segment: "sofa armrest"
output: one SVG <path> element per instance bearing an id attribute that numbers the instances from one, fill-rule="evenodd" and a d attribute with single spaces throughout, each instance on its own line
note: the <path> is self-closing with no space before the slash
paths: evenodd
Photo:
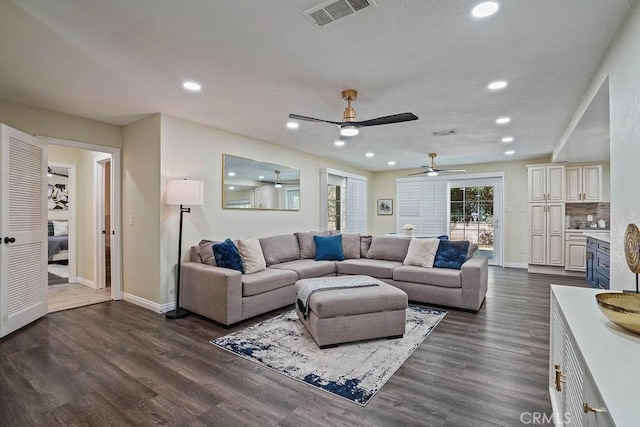
<path id="1" fill-rule="evenodd" d="M 181 296 L 180 301 L 183 308 L 211 319 L 225 325 L 233 324 L 241 320 L 242 310 L 242 274 L 238 271 L 230 269 L 212 266 L 196 262 L 184 262 L 181 268 Z"/>
<path id="2" fill-rule="evenodd" d="M 462 292 L 462 308 L 475 311 L 477 312 L 480 308 L 487 292 L 488 272 L 488 260 L 484 257 L 477 256 L 471 258 L 464 263 L 461 268 Z"/>

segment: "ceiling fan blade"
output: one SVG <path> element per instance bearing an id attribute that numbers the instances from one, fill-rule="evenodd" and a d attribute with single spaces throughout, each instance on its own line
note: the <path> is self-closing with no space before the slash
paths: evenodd
<path id="1" fill-rule="evenodd" d="M 336 125 L 340 125 L 343 123 L 339 122 L 331 121 L 320 119 L 304 116 L 293 114 L 289 114 L 289 118 L 297 120 L 309 121 L 314 122 L 321 122 L 328 123 Z"/>
<path id="2" fill-rule="evenodd" d="M 467 171 L 463 169 L 443 169 L 441 170 L 437 170 L 438 172 L 445 173 L 464 173 Z"/>
<path id="3" fill-rule="evenodd" d="M 374 126 L 379 125 L 390 124 L 403 122 L 417 120 L 419 118 L 412 113 L 402 113 L 393 115 L 376 118 L 359 122 L 348 123 L 346 122 L 341 125 L 352 125 L 358 127 Z"/>
<path id="4" fill-rule="evenodd" d="M 408 174 L 408 176 L 412 176 L 425 174 L 429 172 L 427 171 L 422 171 L 424 172 L 420 172 Z"/>

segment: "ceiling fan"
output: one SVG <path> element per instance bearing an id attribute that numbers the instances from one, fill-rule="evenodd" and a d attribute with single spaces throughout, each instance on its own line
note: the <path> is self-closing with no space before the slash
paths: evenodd
<path id="1" fill-rule="evenodd" d="M 347 102 L 347 106 L 343 114 L 343 121 L 339 122 L 314 118 L 295 114 L 289 114 L 289 118 L 298 120 L 329 123 L 339 127 L 341 135 L 345 137 L 351 137 L 359 134 L 359 128 L 364 127 L 397 123 L 416 120 L 419 118 L 412 113 L 404 113 L 380 117 L 363 121 L 357 121 L 355 109 L 350 104 L 357 99 L 357 91 L 352 89 L 342 91 L 342 99 Z"/>
<path id="2" fill-rule="evenodd" d="M 440 173 L 463 173 L 467 171 L 463 169 L 440 169 L 436 168 L 435 159 L 437 155 L 436 153 L 429 153 L 428 155 L 431 159 L 431 166 L 420 166 L 425 170 L 417 173 L 409 174 L 410 176 L 415 175 L 427 174 L 427 176 L 436 176 Z"/>
<path id="3" fill-rule="evenodd" d="M 284 185 L 295 185 L 299 184 L 299 180 L 292 180 L 288 181 L 284 180 L 281 179 L 281 174 L 282 172 L 278 170 L 274 170 L 275 176 L 276 176 L 274 181 L 266 180 L 261 180 L 260 183 L 267 184 L 271 184 L 276 188 L 280 188 Z"/>

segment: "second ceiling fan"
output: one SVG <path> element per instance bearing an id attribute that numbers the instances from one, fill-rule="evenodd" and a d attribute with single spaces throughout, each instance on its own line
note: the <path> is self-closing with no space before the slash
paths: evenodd
<path id="1" fill-rule="evenodd" d="M 417 175 L 425 174 L 428 176 L 436 176 L 440 173 L 464 173 L 467 171 L 463 169 L 440 169 L 436 168 L 435 159 L 438 155 L 435 153 L 429 153 L 428 155 L 431 159 L 431 166 L 421 166 L 424 170 L 421 172 L 410 174 L 410 176 Z"/>
<path id="2" fill-rule="evenodd" d="M 314 118 L 295 114 L 289 114 L 289 118 L 299 120 L 328 123 L 338 126 L 340 129 L 341 136 L 350 137 L 357 135 L 359 132 L 358 128 L 365 127 L 397 123 L 416 120 L 419 118 L 412 113 L 403 113 L 387 116 L 380 117 L 363 121 L 357 121 L 355 109 L 350 104 L 357 99 L 357 91 L 352 89 L 342 91 L 342 99 L 347 102 L 347 106 L 343 114 L 343 121 L 339 122 Z"/>

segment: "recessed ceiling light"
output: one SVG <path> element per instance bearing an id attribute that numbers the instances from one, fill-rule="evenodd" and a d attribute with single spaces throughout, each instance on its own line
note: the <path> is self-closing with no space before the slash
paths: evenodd
<path id="1" fill-rule="evenodd" d="M 494 81 L 489 84 L 487 88 L 490 90 L 497 90 L 502 89 L 506 87 L 508 83 L 505 81 Z"/>
<path id="2" fill-rule="evenodd" d="M 233 186 L 229 186 L 228 189 L 230 190 L 234 190 L 235 187 Z"/>
<path id="3" fill-rule="evenodd" d="M 499 7 L 499 3 L 492 1 L 488 1 L 479 4 L 474 7 L 471 12 L 474 17 L 479 18 L 484 18 L 492 15 L 498 11 Z"/>
<path id="4" fill-rule="evenodd" d="M 230 172 L 229 171 L 228 176 L 231 177 L 235 176 L 235 172 Z"/>
<path id="5" fill-rule="evenodd" d="M 513 141 L 515 139 L 512 137 L 503 137 L 501 141 L 505 143 L 508 143 Z"/>
<path id="6" fill-rule="evenodd" d="M 345 142 L 341 140 L 336 140 L 334 143 L 334 145 L 340 147 L 345 145 Z"/>
<path id="7" fill-rule="evenodd" d="M 185 81 L 183 84 L 183 88 L 190 91 L 195 92 L 199 92 L 201 89 L 202 88 L 200 84 L 196 82 L 192 81 Z"/>
<path id="8" fill-rule="evenodd" d="M 392 160 L 390 161 L 388 161 L 388 165 L 392 166 L 396 164 L 396 162 Z"/>
<path id="9" fill-rule="evenodd" d="M 510 122 L 511 120 L 511 118 L 509 117 L 501 117 L 496 120 L 497 125 L 498 124 L 506 124 Z"/>
<path id="10" fill-rule="evenodd" d="M 505 152 L 505 155 L 510 155 L 508 156 L 515 154 L 515 151 L 513 150 L 509 150 Z"/>
<path id="11" fill-rule="evenodd" d="M 299 128 L 299 123 L 295 122 L 287 122 L 286 126 L 290 129 L 295 129 Z"/>
<path id="12" fill-rule="evenodd" d="M 372 152 L 368 152 L 364 155 L 367 157 L 369 157 L 369 158 L 374 156 L 375 154 Z"/>
<path id="13" fill-rule="evenodd" d="M 261 180 L 264 179 L 264 175 L 263 177 L 262 175 L 257 178 Z"/>

